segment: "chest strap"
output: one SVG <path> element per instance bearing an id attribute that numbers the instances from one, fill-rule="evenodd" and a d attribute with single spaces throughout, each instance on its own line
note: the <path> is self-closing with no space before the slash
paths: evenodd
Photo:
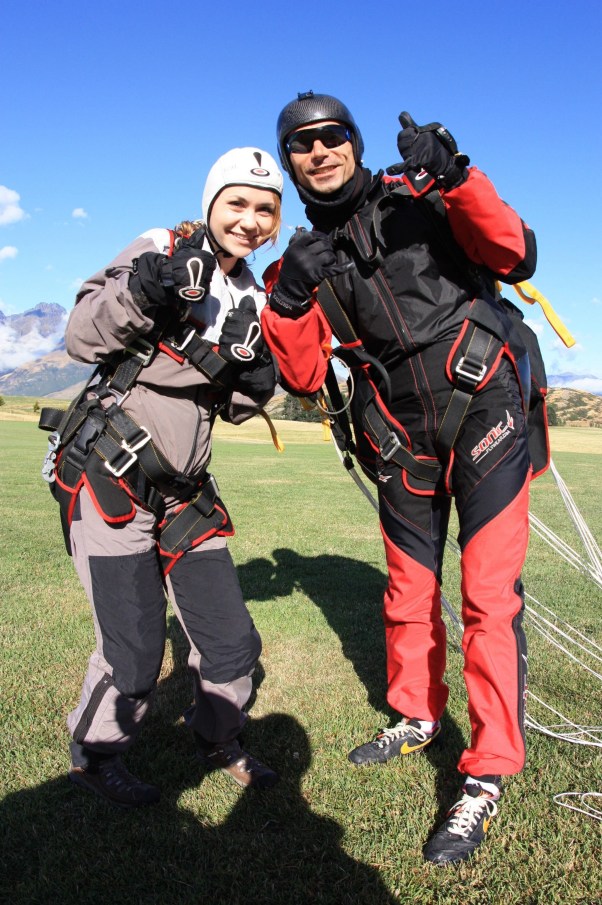
<path id="1" fill-rule="evenodd" d="M 236 374 L 235 368 L 228 362 L 224 360 L 214 348 L 214 344 L 200 336 L 195 328 L 189 324 L 181 323 L 173 329 L 167 332 L 159 346 L 165 352 L 178 360 L 186 359 L 198 370 L 204 374 L 210 382 L 226 388 L 231 385 Z"/>

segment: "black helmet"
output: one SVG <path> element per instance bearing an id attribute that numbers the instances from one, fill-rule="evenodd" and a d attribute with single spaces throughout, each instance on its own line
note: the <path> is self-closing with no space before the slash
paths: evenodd
<path id="1" fill-rule="evenodd" d="M 335 97 L 323 94 L 314 94 L 312 90 L 302 93 L 298 93 L 298 98 L 287 104 L 280 113 L 277 123 L 277 133 L 278 151 L 283 168 L 293 177 L 293 173 L 286 147 L 286 139 L 291 133 L 302 126 L 327 120 L 340 122 L 349 127 L 352 135 L 351 139 L 356 163 L 361 163 L 364 148 L 363 139 L 353 117 L 347 107 Z"/>

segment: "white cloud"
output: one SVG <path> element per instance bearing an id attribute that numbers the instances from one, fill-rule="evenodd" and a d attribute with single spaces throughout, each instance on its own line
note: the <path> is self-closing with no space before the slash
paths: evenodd
<path id="1" fill-rule="evenodd" d="M 87 219 L 88 215 L 84 208 L 78 207 L 80 208 L 75 208 L 72 212 L 72 217 L 76 219 Z"/>
<path id="2" fill-rule="evenodd" d="M 566 346 L 560 337 L 556 336 L 551 341 L 548 348 L 559 355 L 562 358 L 567 358 L 572 359 L 576 357 L 576 355 L 581 354 L 585 351 L 583 345 L 577 341 L 570 347 Z"/>
<path id="3" fill-rule="evenodd" d="M 66 314 L 55 332 L 47 336 L 41 336 L 37 330 L 33 330 L 26 334 L 21 336 L 7 324 L 0 323 L 0 374 L 10 371 L 28 362 L 39 358 L 55 350 L 64 335 L 68 314 Z"/>
<path id="4" fill-rule="evenodd" d="M 594 305 L 598 305 L 602 304 L 602 300 L 596 297 L 594 297 L 593 299 L 592 297 L 591 303 Z"/>
<path id="5" fill-rule="evenodd" d="M 5 246 L 0 249 L 0 261 L 15 258 L 18 253 L 18 249 L 13 246 Z"/>
<path id="6" fill-rule="evenodd" d="M 544 331 L 544 325 L 540 322 L 534 321 L 528 318 L 525 318 L 524 321 L 525 324 L 530 327 L 537 336 L 542 336 Z"/>
<path id="7" fill-rule="evenodd" d="M 85 279 L 77 277 L 71 281 L 69 285 L 69 288 L 76 292 L 80 289 Z"/>
<path id="8" fill-rule="evenodd" d="M 20 206 L 20 197 L 17 192 L 0 184 L 0 225 L 8 225 L 20 221 L 26 217 L 26 213 Z"/>

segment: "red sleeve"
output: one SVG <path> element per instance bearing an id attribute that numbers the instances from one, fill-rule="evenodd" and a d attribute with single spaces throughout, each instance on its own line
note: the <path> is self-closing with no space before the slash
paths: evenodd
<path id="1" fill-rule="evenodd" d="M 536 250 L 534 234 L 513 209 L 500 198 L 489 178 L 475 167 L 470 167 L 467 181 L 451 191 L 441 193 L 446 208 L 448 220 L 455 239 L 471 261 L 479 265 L 484 265 L 505 282 L 517 282 L 530 277 L 535 272 Z"/>
<path id="2" fill-rule="evenodd" d="M 315 301 L 307 313 L 298 319 L 282 317 L 266 305 L 261 314 L 262 331 L 267 344 L 277 360 L 284 383 L 295 391 L 304 394 L 310 394 L 318 391 L 324 382 L 327 369 L 327 364 L 332 348 L 332 334 L 327 320 Z M 280 262 L 274 262 L 264 274 L 264 282 L 267 292 L 271 291 L 277 279 Z"/>

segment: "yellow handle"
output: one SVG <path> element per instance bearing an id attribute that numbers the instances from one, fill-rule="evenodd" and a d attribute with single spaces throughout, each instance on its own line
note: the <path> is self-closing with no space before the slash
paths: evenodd
<path id="1" fill-rule="evenodd" d="M 271 435 L 273 443 L 277 451 L 281 453 L 284 452 L 285 448 L 284 444 L 280 439 L 270 417 L 264 410 L 260 410 L 260 413 L 268 425 Z"/>
<path id="2" fill-rule="evenodd" d="M 540 293 L 532 284 L 527 281 L 526 280 L 512 286 L 522 300 L 530 304 L 538 303 L 541 307 L 546 318 L 550 324 L 567 348 L 574 346 L 576 341 L 555 311 L 547 298 Z"/>

